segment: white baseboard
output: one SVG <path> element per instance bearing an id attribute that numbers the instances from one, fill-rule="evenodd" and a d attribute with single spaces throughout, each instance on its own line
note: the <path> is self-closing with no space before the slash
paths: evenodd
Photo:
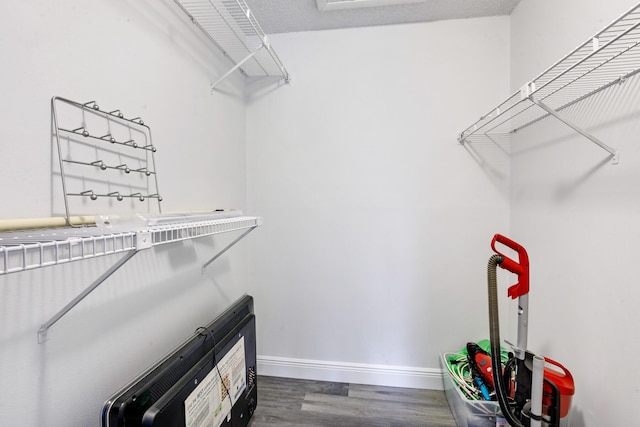
<path id="1" fill-rule="evenodd" d="M 337 362 L 267 356 L 257 355 L 257 370 L 259 375 L 301 379 L 374 385 L 439 390 L 443 390 L 443 374 L 441 369 L 411 367 Z"/>

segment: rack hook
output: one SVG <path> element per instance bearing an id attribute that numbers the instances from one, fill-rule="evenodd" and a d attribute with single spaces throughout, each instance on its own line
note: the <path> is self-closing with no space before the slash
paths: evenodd
<path id="1" fill-rule="evenodd" d="M 141 193 L 137 192 L 139 193 L 133 193 L 129 196 L 132 197 L 136 197 L 136 195 L 141 202 L 144 201 L 144 197 Z"/>
<path id="2" fill-rule="evenodd" d="M 132 139 L 129 140 L 123 143 L 125 145 L 129 145 L 133 147 L 134 148 L 138 148 L 138 144 Z"/>
<path id="3" fill-rule="evenodd" d="M 90 135 L 88 131 L 83 127 L 78 128 L 71 131 L 74 133 L 77 133 L 83 135 L 81 136 L 87 137 Z"/>
<path id="4" fill-rule="evenodd" d="M 90 101 L 82 105 L 86 106 L 84 107 L 89 107 L 95 109 L 93 110 L 98 110 L 100 109 L 98 105 L 95 101 Z"/>
<path id="5" fill-rule="evenodd" d="M 116 140 L 110 133 L 105 135 L 101 137 L 100 138 L 100 139 L 107 140 L 112 143 L 115 143 L 116 141 Z"/>
<path id="6" fill-rule="evenodd" d="M 130 173 L 131 170 L 130 169 L 126 164 L 122 164 L 117 166 L 116 165 L 116 169 L 123 170 L 126 174 Z"/>
<path id="7" fill-rule="evenodd" d="M 113 197 L 115 196 L 118 201 L 122 201 L 124 197 L 119 193 L 121 192 L 115 191 L 117 192 L 112 192 L 107 194 L 108 196 Z"/>
<path id="8" fill-rule="evenodd" d="M 108 168 L 106 164 L 101 160 L 96 160 L 98 161 L 91 162 L 91 165 L 98 167 L 102 170 L 106 170 Z"/>
<path id="9" fill-rule="evenodd" d="M 143 167 L 138 169 L 137 169 L 134 171 L 143 173 L 147 176 L 149 176 L 153 173 L 146 168 L 147 167 Z"/>
<path id="10" fill-rule="evenodd" d="M 87 190 L 82 192 L 81 191 L 80 195 L 87 196 L 87 195 L 89 196 L 91 200 L 97 200 L 98 196 L 92 191 L 94 190 Z"/>
<path id="11" fill-rule="evenodd" d="M 130 120 L 131 121 L 137 123 L 141 125 L 144 125 L 144 122 L 141 117 L 137 117 Z"/>
<path id="12" fill-rule="evenodd" d="M 108 114 L 113 115 L 117 117 L 122 118 L 124 117 L 123 113 L 118 109 L 117 109 L 108 113 Z"/>

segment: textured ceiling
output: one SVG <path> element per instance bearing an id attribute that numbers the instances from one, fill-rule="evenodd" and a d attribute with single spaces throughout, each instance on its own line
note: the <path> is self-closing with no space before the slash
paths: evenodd
<path id="1" fill-rule="evenodd" d="M 427 0 L 423 3 L 378 7 L 328 11 L 321 12 L 317 9 L 316 0 L 245 0 L 249 7 L 253 12 L 266 34 L 367 26 L 396 24 L 504 15 L 509 15 L 521 0 Z"/>

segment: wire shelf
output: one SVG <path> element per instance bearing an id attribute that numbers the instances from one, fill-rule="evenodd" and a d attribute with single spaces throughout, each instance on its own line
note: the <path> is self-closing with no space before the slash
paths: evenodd
<path id="1" fill-rule="evenodd" d="M 289 74 L 268 41 L 267 37 L 244 0 L 174 0 L 192 21 L 233 63 L 234 67 L 217 82 L 213 85 L 214 87 L 238 67 L 247 76 L 251 77 L 270 76 L 280 76 L 288 83 L 290 79 Z"/>
<path id="2" fill-rule="evenodd" d="M 48 236 L 44 235 L 37 237 L 28 236 L 0 237 L 0 274 L 4 274 L 28 270 L 106 255 L 133 250 L 136 246 L 136 234 L 130 232 L 83 237 L 75 237 L 71 235 L 65 236 L 65 232 L 60 236 L 52 235 Z M 40 238 L 44 241 L 32 241 Z"/>
<path id="3" fill-rule="evenodd" d="M 192 221 L 189 215 L 180 218 L 181 222 L 146 226 L 138 228 L 133 231 L 125 231 L 118 229 L 127 226 L 108 228 L 99 226 L 91 227 L 9 232 L 0 234 L 0 275 L 28 270 L 124 252 L 143 249 L 158 245 L 247 229 L 251 229 L 261 225 L 262 221 L 260 217 L 239 216 L 206 220 L 200 215 L 195 216 L 196 221 Z"/>
<path id="4" fill-rule="evenodd" d="M 208 236 L 223 233 L 257 227 L 261 224 L 261 218 L 257 217 L 240 217 L 236 218 L 224 219 L 213 221 L 200 221 L 187 224 L 178 224 L 155 227 L 150 228 L 152 245 L 156 245 Z"/>
<path id="5" fill-rule="evenodd" d="M 473 124 L 461 132 L 458 139 L 461 143 L 479 138 L 497 134 L 512 134 L 552 114 L 548 111 L 537 107 L 534 99 L 545 104 L 557 113 L 613 85 L 623 82 L 640 71 L 640 4 L 629 11 L 546 70 L 506 100 L 482 116 Z"/>

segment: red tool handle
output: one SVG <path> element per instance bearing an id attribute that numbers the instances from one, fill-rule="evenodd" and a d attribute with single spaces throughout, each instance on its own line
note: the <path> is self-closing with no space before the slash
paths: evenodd
<path id="1" fill-rule="evenodd" d="M 508 288 L 508 296 L 514 299 L 529 292 L 529 264 L 528 255 L 523 246 L 512 240 L 500 234 L 496 234 L 492 239 L 491 246 L 495 253 L 503 257 L 503 261 L 499 264 L 500 267 L 518 275 L 518 282 Z M 517 252 L 518 256 L 518 262 L 508 257 L 496 249 L 496 242 L 500 243 Z"/>

